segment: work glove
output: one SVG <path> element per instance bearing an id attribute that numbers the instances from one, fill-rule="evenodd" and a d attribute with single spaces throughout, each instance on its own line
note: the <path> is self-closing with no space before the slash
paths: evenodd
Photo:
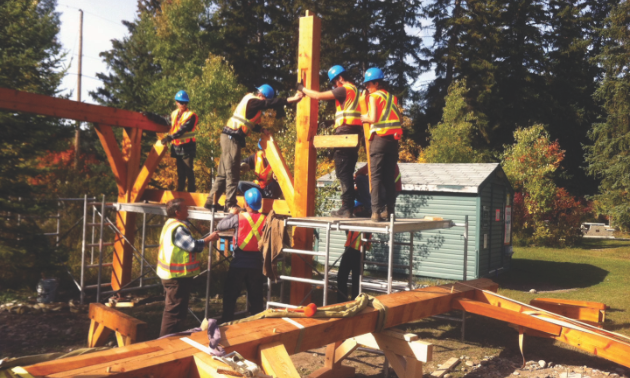
<path id="1" fill-rule="evenodd" d="M 167 136 L 161 140 L 161 143 L 164 145 L 166 145 L 172 141 L 173 139 L 172 135 L 169 135 Z"/>
<path id="2" fill-rule="evenodd" d="M 240 171 L 242 172 L 246 172 L 250 170 L 250 168 L 249 164 L 248 164 L 244 162 L 243 161 L 240 165 Z"/>
<path id="3" fill-rule="evenodd" d="M 304 87 L 303 83 L 301 82 L 303 81 L 299 81 L 298 83 L 297 81 L 296 89 L 301 92 L 303 91 Z"/>

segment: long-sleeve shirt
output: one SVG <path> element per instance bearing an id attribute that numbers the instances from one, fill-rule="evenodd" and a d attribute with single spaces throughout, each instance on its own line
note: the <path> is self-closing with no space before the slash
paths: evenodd
<path id="1" fill-rule="evenodd" d="M 191 234 L 189 230 L 184 227 L 180 226 L 176 228 L 175 234 L 173 240 L 174 245 L 188 252 L 193 253 L 199 253 L 203 252 L 205 245 L 204 239 L 194 239 Z M 188 224 L 188 222 L 184 222 Z"/>
<path id="2" fill-rule="evenodd" d="M 196 142 L 192 141 L 191 142 L 178 145 L 171 144 L 171 155 L 172 157 L 189 155 L 187 156 L 195 157 L 196 153 Z M 197 121 L 197 115 L 193 114 L 175 133 L 169 134 L 173 139 L 177 139 L 186 133 L 192 131 Z M 163 116 L 153 113 L 147 113 L 146 115 L 151 121 L 161 125 L 171 127 L 172 123 L 172 119 L 171 115 Z M 181 112 L 177 114 L 181 117 Z"/>
<path id="3" fill-rule="evenodd" d="M 233 258 L 230 264 L 231 267 L 238 268 L 249 268 L 262 269 L 263 264 L 262 253 L 258 252 L 249 252 L 241 250 L 237 245 L 233 245 Z M 217 225 L 217 231 L 226 231 L 234 228 L 234 240 L 238 240 L 239 234 L 239 218 L 238 214 L 231 214 L 220 221 Z"/>
<path id="4" fill-rule="evenodd" d="M 287 105 L 288 103 L 286 98 L 275 98 L 270 100 L 266 99 L 250 99 L 247 104 L 246 109 L 246 118 L 251 119 L 260 111 L 273 108 L 280 108 Z M 242 130 L 234 130 L 225 126 L 222 132 L 235 138 L 239 141 L 242 146 L 244 146 L 246 136 Z M 263 129 L 260 124 L 256 124 L 251 130 L 255 132 L 259 132 Z"/>

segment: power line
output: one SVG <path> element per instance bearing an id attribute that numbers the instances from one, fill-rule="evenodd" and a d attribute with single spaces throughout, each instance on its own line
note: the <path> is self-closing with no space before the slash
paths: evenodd
<path id="1" fill-rule="evenodd" d="M 124 28 L 127 29 L 120 21 L 116 22 L 103 17 L 88 11 L 82 10 L 86 13 L 110 23 Z M 79 10 L 82 8 L 79 8 L 65 4 L 61 3 L 58 3 L 58 5 L 64 6 L 72 9 Z"/>
<path id="2" fill-rule="evenodd" d="M 82 77 L 84 77 L 92 79 L 97 81 L 101 81 L 100 79 L 93 77 L 83 74 L 82 73 Z M 69 72 L 66 74 L 78 76 L 78 74 L 76 73 L 71 73 Z"/>

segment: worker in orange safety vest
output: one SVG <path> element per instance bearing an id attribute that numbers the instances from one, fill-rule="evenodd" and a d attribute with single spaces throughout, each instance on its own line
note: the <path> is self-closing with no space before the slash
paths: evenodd
<path id="1" fill-rule="evenodd" d="M 370 124 L 370 157 L 372 220 L 377 222 L 389 219 L 394 212 L 396 195 L 395 184 L 395 169 L 399 156 L 399 141 L 402 137 L 401 114 L 398 108 L 398 101 L 396 97 L 385 89 L 384 74 L 379 68 L 371 68 L 366 71 L 364 82 L 368 92 L 368 113 L 361 116 L 362 122 Z"/>
<path id="2" fill-rule="evenodd" d="M 241 149 L 245 146 L 245 140 L 251 131 L 261 132 L 269 136 L 269 132 L 261 127 L 262 111 L 271 108 L 281 108 L 291 103 L 299 102 L 304 95 L 298 91 L 294 96 L 286 98 L 275 97 L 275 92 L 271 86 L 265 84 L 257 88 L 257 93 L 250 93 L 243 97 L 223 130 L 220 138 L 221 154 L 217 175 L 204 207 L 210 209 L 229 211 L 233 207 L 237 206 L 237 188 L 240 178 Z M 225 208 L 219 208 L 218 201 L 225 191 Z"/>
<path id="3" fill-rule="evenodd" d="M 253 170 L 255 178 L 254 182 L 246 181 L 240 181 L 238 185 L 238 191 L 244 194 L 251 188 L 257 188 L 262 194 L 263 198 L 278 199 L 282 196 L 282 192 L 279 184 L 276 180 L 271 167 L 262 148 L 259 140 L 258 146 L 259 150 L 241 162 L 241 172 Z"/>
<path id="4" fill-rule="evenodd" d="M 160 140 L 163 145 L 171 143 L 171 157 L 175 158 L 178 178 L 176 191 L 184 191 L 187 182 L 187 188 L 188 192 L 196 192 L 196 186 L 194 172 L 193 168 L 196 155 L 196 137 L 198 130 L 198 116 L 188 108 L 189 100 L 188 94 L 184 91 L 180 89 L 175 96 L 177 109 L 172 112 L 169 116 L 163 117 L 154 113 L 143 113 L 148 119 L 156 123 L 166 126 L 170 126 L 170 130 L 167 136 Z"/>
<path id="5" fill-rule="evenodd" d="M 355 188 L 357 195 L 357 200 L 361 203 L 367 205 L 364 212 L 360 213 L 358 216 L 356 211 L 355 212 L 356 217 L 362 215 L 366 217 L 371 217 L 371 198 L 369 186 L 368 168 L 368 164 L 365 164 L 364 166 L 356 171 L 354 177 L 356 187 Z M 402 176 L 398 165 L 397 163 L 395 174 L 395 184 L 396 198 L 402 190 Z M 381 185 L 381 190 L 385 190 L 384 189 Z"/>
<path id="6" fill-rule="evenodd" d="M 328 76 L 334 89 L 329 91 L 321 92 L 305 88 L 302 83 L 298 83 L 298 90 L 302 91 L 306 96 L 318 100 L 335 100 L 336 109 L 334 127 L 334 135 L 358 134 L 360 141 L 364 133 L 359 106 L 359 92 L 356 86 L 349 81 L 349 75 L 341 65 L 335 65 L 329 69 Z M 330 213 L 332 217 L 353 218 L 353 206 L 356 195 L 354 189 L 353 174 L 358 157 L 359 143 L 356 147 L 346 148 L 334 148 L 333 155 L 336 176 L 339 180 L 341 185 L 341 196 L 342 204 L 340 209 Z"/>
<path id="7" fill-rule="evenodd" d="M 343 255 L 342 255 L 337 278 L 337 302 L 339 303 L 354 300 L 359 294 L 359 278 L 362 273 L 361 268 L 361 250 L 364 245 L 367 251 L 370 247 L 370 243 L 361 239 L 369 240 L 372 234 L 353 231 L 348 231 Z M 351 296 L 348 298 L 348 280 L 350 272 L 352 273 L 352 289 Z M 356 201 L 354 212 L 363 212 L 362 204 Z"/>
<path id="8" fill-rule="evenodd" d="M 252 315 L 263 311 L 263 286 L 265 278 L 262 272 L 263 266 L 262 254 L 258 248 L 258 243 L 262 238 L 265 222 L 265 216 L 259 212 L 262 205 L 262 195 L 258 189 L 252 188 L 245 193 L 245 206 L 246 212 L 240 213 L 239 208 L 233 208 L 230 215 L 219 222 L 217 226 L 217 231 L 235 230 L 233 240 L 233 257 L 229 268 L 224 286 L 222 322 L 233 321 L 236 302 L 240 294 L 241 288 L 244 282 L 248 293 L 249 311 Z"/>

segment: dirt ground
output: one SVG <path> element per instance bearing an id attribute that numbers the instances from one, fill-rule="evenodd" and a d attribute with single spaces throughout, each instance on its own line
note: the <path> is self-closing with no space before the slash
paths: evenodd
<path id="1" fill-rule="evenodd" d="M 518 349 L 518 334 L 501 322 L 472 315 L 466 323 L 466 342 L 461 342 L 460 325 L 443 320 L 429 319 L 399 327 L 404 331 L 418 334 L 420 339 L 434 344 L 434 360 L 424 365 L 425 378 L 451 357 L 461 358 L 460 364 L 450 373 L 450 377 L 549 377 L 568 378 L 629 377 L 630 370 L 610 362 L 552 341 L 526 337 L 525 353 L 528 363 L 526 368 L 521 369 L 522 358 Z M 0 313 L 0 358 L 55 352 L 66 352 L 85 347 L 90 323 L 86 313 L 73 313 L 66 310 L 61 312 L 17 314 L 5 312 Z M 382 377 L 384 357 L 357 349 L 344 363 L 356 367 L 357 377 Z M 157 337 L 163 302 L 156 302 L 123 311 L 149 324 L 149 338 Z M 324 347 L 291 356 L 301 376 L 306 376 L 324 365 Z M 217 313 L 221 304 L 213 300 L 211 311 Z M 200 314 L 203 303 L 197 301 L 195 310 Z M 196 326 L 195 321 L 189 316 L 190 327 Z M 113 335 L 107 344 L 115 346 Z M 395 373 L 390 369 L 390 377 L 395 377 Z M 539 361 L 544 362 L 544 368 L 540 368 Z"/>

